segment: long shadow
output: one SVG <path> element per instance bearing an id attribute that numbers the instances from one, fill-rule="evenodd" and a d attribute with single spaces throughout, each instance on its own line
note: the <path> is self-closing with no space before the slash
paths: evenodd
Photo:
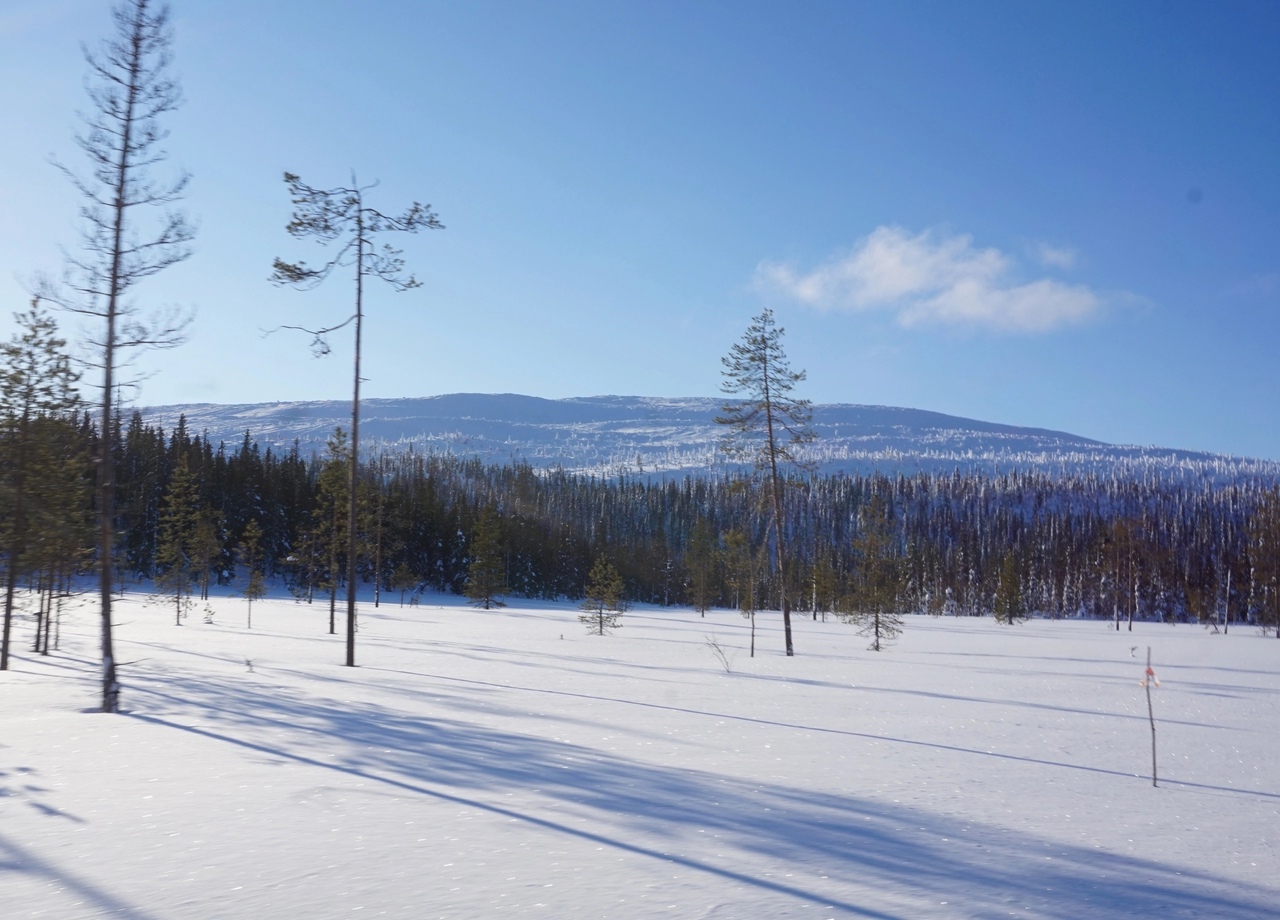
<path id="1" fill-rule="evenodd" d="M 526 687 L 441 675 L 431 675 L 386 668 L 368 668 L 364 670 L 402 674 L 489 688 L 559 696 L 709 717 L 721 720 L 739 721 L 815 733 L 823 733 L 968 754 L 1010 761 L 1036 764 L 1124 778 L 1133 778 L 1134 774 L 1115 770 L 945 744 L 849 730 L 787 722 L 635 700 L 544 688 Z M 1214 785 L 1161 776 L 1161 783 L 1205 790 L 1280 799 L 1280 793 Z M 1099 715 L 1094 712 L 1085 712 L 1090 715 Z"/>
<path id="2" fill-rule="evenodd" d="M 1101 659 L 1046 656 L 1027 656 L 996 653 L 941 651 L 922 651 L 914 654 L 933 657 L 988 658 L 1003 660 L 1032 661 L 1044 661 L 1058 663 L 1075 663 L 1098 666 L 1109 663 Z M 1198 663 L 1191 664 L 1166 663 L 1158 666 L 1164 671 L 1182 670 L 1215 671 L 1271 677 L 1280 677 L 1280 668 L 1273 670 L 1259 670 Z M 1117 662 L 1130 660 L 1118 657 Z M 1133 659 L 1132 664 L 1138 664 L 1137 660 Z"/>
<path id="3" fill-rule="evenodd" d="M 860 692 L 865 692 L 922 697 L 946 701 L 956 701 L 1050 711 L 1070 714 L 1138 721 L 1145 724 L 1148 720 L 1146 716 L 1136 714 L 1109 712 L 1014 699 L 973 697 L 957 694 L 901 688 L 889 688 L 858 684 L 854 687 L 826 682 L 814 682 L 770 675 L 742 674 L 744 679 L 804 684 L 812 683 L 837 689 L 855 689 Z M 1162 723 L 1217 730 L 1240 731 L 1239 729 L 1209 723 L 1169 719 L 1161 719 Z"/>
<path id="4" fill-rule="evenodd" d="M 447 801 L 619 851 L 671 863 L 754 890 L 825 904 L 851 915 L 889 919 L 899 917 L 852 902 L 848 890 L 886 888 L 971 901 L 975 917 L 1002 903 L 1035 904 L 1033 915 L 1064 919 L 1100 915 L 1194 915 L 1236 920 L 1269 916 L 1276 891 L 1262 886 L 1220 882 L 1210 873 L 1041 839 L 1013 829 L 962 821 L 897 805 L 650 764 L 595 749 L 357 702 L 282 698 L 273 688 L 240 681 L 173 675 L 163 687 L 139 688 L 134 696 L 151 704 L 131 717 L 156 725 L 378 784 L 401 793 Z M 719 863 L 687 849 L 704 845 L 698 831 L 719 835 L 721 843 L 785 866 L 820 868 L 830 881 L 804 887 L 735 868 L 732 853 Z M 560 822 L 486 799 L 522 789 L 564 802 L 584 821 Z M 200 725 L 182 724 L 194 708 L 200 713 Z M 802 728 L 759 720 L 783 728 Z"/>
<path id="5" fill-rule="evenodd" d="M 858 916 L 888 920 L 901 920 L 894 915 L 843 902 L 830 896 L 739 872 L 706 862 L 639 845 L 624 839 L 596 833 L 478 799 L 371 772 L 368 768 L 356 765 L 328 762 L 194 726 L 182 725 L 152 716 L 130 713 L 132 717 L 153 725 L 169 727 L 297 763 L 342 773 L 365 780 L 383 784 L 398 790 L 428 797 L 515 820 L 550 831 L 644 857 L 676 864 L 746 886 L 809 901 L 819 901 Z M 524 784 L 520 788 L 539 788 L 546 783 Z M 523 754 L 519 751 L 501 750 L 498 755 Z M 387 743 L 380 735 L 377 744 Z"/>
<path id="6" fill-rule="evenodd" d="M 9 872 L 36 876 L 47 880 L 53 890 L 65 889 L 82 899 L 99 916 L 125 916 L 139 920 L 152 920 L 154 915 L 71 873 L 42 859 L 0 834 L 0 889 L 3 885 L 4 874 Z M 53 893 L 47 893 L 46 897 L 51 910 L 58 905 Z"/>

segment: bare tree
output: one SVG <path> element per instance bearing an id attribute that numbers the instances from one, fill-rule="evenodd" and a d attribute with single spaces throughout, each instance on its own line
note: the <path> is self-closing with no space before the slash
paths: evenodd
<path id="1" fill-rule="evenodd" d="M 811 402 L 790 396 L 794 386 L 805 379 L 805 373 L 792 371 L 781 345 L 783 328 L 776 326 L 771 309 L 766 308 L 752 322 L 743 337 L 722 360 L 724 380 L 721 391 L 744 398 L 725 405 L 716 422 L 729 428 L 721 444 L 722 449 L 731 456 L 748 459 L 766 475 L 772 506 L 779 589 L 783 617 L 786 655 L 794 655 L 790 611 L 782 475 L 778 467 L 788 463 L 803 469 L 808 467 L 793 451 L 795 447 L 813 440 Z"/>
<path id="2" fill-rule="evenodd" d="M 114 32 L 97 53 L 84 49 L 89 69 L 87 88 L 92 110 L 81 115 L 85 128 L 75 139 L 89 162 L 84 174 L 57 163 L 83 197 L 80 255 L 69 255 L 62 283 L 42 282 L 43 295 L 69 310 L 102 321 L 99 332 L 90 334 L 90 343 L 103 374 L 98 465 L 99 564 L 102 632 L 102 711 L 116 712 L 120 703 L 113 648 L 111 607 L 114 485 L 113 452 L 113 401 L 118 385 L 115 374 L 123 349 L 134 347 L 172 347 L 184 341 L 190 314 L 170 307 L 144 319 L 126 296 L 139 282 L 188 257 L 195 229 L 183 212 L 172 208 L 186 190 L 190 175 L 183 172 L 164 182 L 153 177 L 153 169 L 168 158 L 161 145 L 168 135 L 160 121 L 182 103 L 180 85 L 169 74 L 172 38 L 169 9 L 146 0 L 125 0 L 112 9 Z M 144 215 L 159 208 L 160 219 L 148 222 Z"/>
<path id="3" fill-rule="evenodd" d="M 363 304 L 363 287 L 366 276 L 382 280 L 398 292 L 420 286 L 413 274 L 405 275 L 401 251 L 388 245 L 376 246 L 376 236 L 388 232 L 417 232 L 424 229 L 444 229 L 430 205 L 413 204 L 399 216 L 389 216 L 365 204 L 364 195 L 378 183 L 360 186 L 353 175 L 350 187 L 319 189 L 304 184 L 297 175 L 285 172 L 284 179 L 290 191 L 294 212 L 286 231 L 292 236 L 338 246 L 333 257 L 318 267 L 275 259 L 271 282 L 304 290 L 314 289 L 340 267 L 354 267 L 355 312 L 345 320 L 328 328 L 314 329 L 292 326 L 313 335 L 313 348 L 319 356 L 329 352 L 327 335 L 354 324 L 354 362 L 349 491 L 346 666 L 355 666 L 356 570 L 358 519 L 358 462 Z"/>

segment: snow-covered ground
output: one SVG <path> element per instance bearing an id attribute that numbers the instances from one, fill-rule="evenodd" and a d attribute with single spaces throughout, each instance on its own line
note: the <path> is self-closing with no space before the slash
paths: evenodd
<path id="1" fill-rule="evenodd" d="M 126 715 L 96 714 L 96 634 L 90 598 L 66 616 L 61 651 L 45 659 L 23 650 L 0 680 L 0 916 L 7 918 L 457 918 L 491 917 L 698 918 L 1276 917 L 1280 891 L 1280 643 L 1241 627 L 1222 637 L 1196 627 L 1142 624 L 1119 634 L 1100 623 L 1038 621 L 1010 629 L 988 621 L 909 617 L 906 632 L 887 652 L 873 653 L 850 626 L 796 619 L 797 658 L 782 657 L 778 615 L 761 616 L 760 654 L 747 658 L 745 622 L 732 612 L 633 609 L 615 636 L 587 636 L 572 607 L 518 603 L 503 611 L 480 612 L 444 596 L 419 607 L 363 606 L 357 669 L 343 668 L 341 638 L 326 636 L 327 608 L 279 600 L 256 603 L 250 631 L 242 599 L 216 599 L 212 626 L 198 605 L 184 627 L 173 626 L 171 610 L 131 596 L 117 608 Z M 1147 645 L 1154 651 L 1161 786 L 1152 788 L 1143 667 Z M 711 636 L 732 660 L 727 672 L 707 643 Z"/>

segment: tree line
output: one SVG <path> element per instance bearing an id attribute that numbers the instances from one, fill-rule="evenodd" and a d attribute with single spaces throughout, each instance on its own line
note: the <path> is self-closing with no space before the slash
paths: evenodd
<path id="1" fill-rule="evenodd" d="M 357 558 L 349 560 L 350 446 L 338 430 L 321 456 L 261 448 L 249 431 L 238 444 L 214 443 L 180 424 L 168 433 L 136 413 L 109 438 L 117 476 L 111 519 L 117 591 L 135 583 L 174 598 L 176 620 L 214 585 L 244 591 L 250 579 L 275 579 L 302 600 L 328 607 L 328 629 L 336 632 L 336 603 L 352 572 L 374 603 L 404 603 L 426 590 L 473 594 L 483 604 L 507 596 L 582 600 L 601 559 L 617 570 L 623 596 L 634 602 L 744 611 L 779 609 L 784 590 L 798 612 L 858 619 L 876 642 L 893 635 L 904 612 L 959 616 L 992 615 L 1010 623 L 1028 616 L 1109 618 L 1120 627 L 1138 620 L 1198 620 L 1219 626 L 1252 622 L 1274 632 L 1280 603 L 1280 495 L 1272 482 L 1247 480 L 1223 486 L 1096 475 L 1053 477 L 1041 473 L 787 476 L 780 491 L 786 525 L 779 530 L 770 482 L 749 472 L 685 478 L 592 477 L 431 453 L 377 453 L 357 466 Z M 24 420 L 7 400 L 0 439 L 6 577 L 44 593 L 41 611 L 95 561 L 93 467 L 101 436 L 87 412 L 37 413 Z M 785 584 L 771 544 L 780 538 L 788 544 Z"/>

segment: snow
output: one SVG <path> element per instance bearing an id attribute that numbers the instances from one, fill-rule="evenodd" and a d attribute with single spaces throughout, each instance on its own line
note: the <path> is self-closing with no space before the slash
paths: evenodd
<path id="1" fill-rule="evenodd" d="M 515 602 L 505 610 L 481 612 L 445 596 L 418 607 L 362 605 L 357 669 L 342 668 L 342 636 L 327 636 L 327 605 L 260 600 L 247 630 L 243 599 L 214 599 L 211 626 L 198 603 L 183 627 L 173 625 L 171 608 L 131 595 L 118 605 L 117 656 L 122 662 L 124 715 L 97 714 L 95 607 L 88 596 L 65 616 L 61 650 L 44 659 L 23 649 L 0 679 L 0 901 L 4 918 L 474 918 L 478 917 L 707 918 L 1272 917 L 1280 890 L 1280 643 L 1238 626 L 1226 637 L 1185 625 L 1136 624 L 1131 634 L 1097 622 L 1035 622 L 1007 628 L 986 620 L 908 617 L 904 636 L 879 655 L 849 626 L 795 619 L 797 658 L 782 656 L 779 615 L 761 614 L 758 657 L 747 657 L 747 623 L 730 611 L 634 608 L 614 636 L 587 636 L 574 606 Z M 1153 789 L 1143 673 L 1147 645 L 1153 648 L 1161 786 Z M 722 668 L 707 639 L 726 650 L 732 671 Z M 25 619 L 14 638 L 29 643 Z"/>
<path id="2" fill-rule="evenodd" d="M 556 468 L 605 476 L 703 475 L 732 468 L 718 446 L 725 431 L 713 420 L 722 413 L 723 399 L 604 396 L 552 400 L 520 395 L 471 393 L 418 398 L 362 400 L 361 416 L 362 453 L 384 449 L 396 454 L 410 449 L 480 458 L 487 463 L 526 462 L 538 469 Z M 950 474 L 957 470 L 996 474 L 1014 469 L 1060 475 L 1071 472 L 1165 477 L 1177 481 L 1192 476 L 1196 482 L 1233 482 L 1245 478 L 1280 479 L 1280 463 L 1161 448 L 1111 445 L 1067 433 L 966 419 L 923 410 L 846 404 L 814 405 L 813 427 L 819 439 L 801 449 L 802 455 L 824 473 L 859 472 Z M 188 430 L 236 451 L 247 429 L 262 446 L 288 452 L 296 441 L 303 456 L 322 452 L 336 425 L 350 429 L 350 401 L 304 402 L 230 405 L 194 404 L 148 407 L 140 410 L 147 421 L 171 431 L 184 415 Z"/>

